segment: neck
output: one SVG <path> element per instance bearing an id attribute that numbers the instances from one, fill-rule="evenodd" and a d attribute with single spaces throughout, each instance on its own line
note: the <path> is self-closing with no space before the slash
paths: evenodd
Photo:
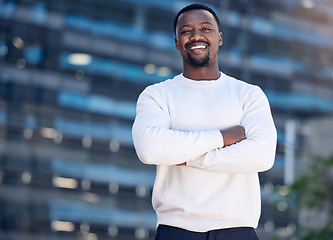
<path id="1" fill-rule="evenodd" d="M 210 64 L 210 65 L 206 67 L 202 67 L 196 68 L 184 63 L 183 66 L 183 76 L 190 79 L 195 80 L 199 80 L 197 81 L 204 80 L 215 80 L 219 78 L 220 77 L 220 73 L 217 62 L 216 64 Z"/>

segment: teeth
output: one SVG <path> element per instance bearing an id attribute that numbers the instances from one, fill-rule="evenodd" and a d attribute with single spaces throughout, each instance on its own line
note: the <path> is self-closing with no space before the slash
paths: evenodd
<path id="1" fill-rule="evenodd" d="M 196 49 L 205 49 L 206 47 L 207 46 L 203 46 L 199 45 L 200 46 L 194 46 L 190 48 L 191 50 Z"/>

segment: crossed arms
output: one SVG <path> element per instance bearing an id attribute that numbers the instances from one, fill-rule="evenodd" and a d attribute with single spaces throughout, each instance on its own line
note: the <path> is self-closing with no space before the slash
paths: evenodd
<path id="1" fill-rule="evenodd" d="M 137 115 L 134 123 L 132 132 L 134 145 L 139 159 L 144 163 L 158 165 L 185 165 L 203 169 L 210 171 L 228 173 L 253 173 L 267 170 L 272 167 L 274 162 L 276 145 L 276 130 L 272 118 L 268 102 L 261 90 L 258 90 L 253 98 L 244 108 L 244 115 L 239 125 L 227 129 L 219 130 L 191 131 L 182 131 L 170 129 L 170 124 L 163 107 L 159 106 L 149 92 L 142 94 L 139 98 L 137 108 Z"/>
<path id="2" fill-rule="evenodd" d="M 243 126 L 237 125 L 232 127 L 231 127 L 221 131 L 219 132 L 222 134 L 224 145 L 224 147 L 229 146 L 233 144 L 235 144 L 245 139 L 246 138 L 245 134 L 245 130 Z M 175 166 L 185 166 L 187 162 L 183 162 L 185 163 L 178 164 Z"/>

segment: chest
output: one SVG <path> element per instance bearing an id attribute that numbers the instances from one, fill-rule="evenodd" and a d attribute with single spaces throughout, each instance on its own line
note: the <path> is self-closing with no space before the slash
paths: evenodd
<path id="1" fill-rule="evenodd" d="M 171 129 L 180 130 L 200 130 L 223 129 L 240 123 L 243 115 L 243 107 L 242 98 L 239 92 L 231 89 L 220 91 L 212 91 L 209 89 L 198 89 L 192 90 L 184 90 L 180 92 L 173 92 L 169 97 L 173 98 L 169 103 L 168 109 Z"/>

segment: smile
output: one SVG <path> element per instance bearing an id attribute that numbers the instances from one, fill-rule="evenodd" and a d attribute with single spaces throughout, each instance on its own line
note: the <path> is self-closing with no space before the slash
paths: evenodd
<path id="1" fill-rule="evenodd" d="M 194 46 L 190 47 L 191 50 L 198 49 L 205 49 L 208 47 L 203 45 L 197 45 L 199 46 Z"/>
<path id="2" fill-rule="evenodd" d="M 210 43 L 205 41 L 198 41 L 194 42 L 191 42 L 186 44 L 185 47 L 194 52 L 200 53 L 205 51 L 210 45 Z"/>

